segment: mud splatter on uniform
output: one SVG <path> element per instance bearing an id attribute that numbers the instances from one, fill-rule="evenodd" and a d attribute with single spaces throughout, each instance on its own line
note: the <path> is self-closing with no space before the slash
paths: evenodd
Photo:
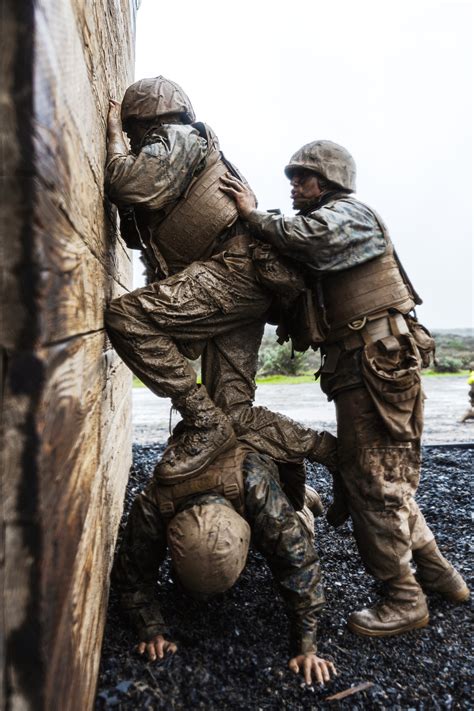
<path id="1" fill-rule="evenodd" d="M 291 642 L 295 653 L 304 653 L 316 650 L 317 617 L 324 604 L 324 595 L 321 582 L 319 563 L 314 547 L 313 539 L 284 494 L 279 483 L 278 469 L 269 457 L 255 453 L 248 453 L 243 461 L 245 517 L 252 531 L 252 542 L 266 559 L 286 605 L 291 625 Z M 166 536 L 167 520 L 160 514 L 154 482 L 151 482 L 134 501 L 114 569 L 114 579 L 119 589 L 122 608 L 127 613 L 139 640 L 148 640 L 158 634 L 166 635 L 168 631 L 156 599 L 156 583 L 159 567 L 165 559 L 167 547 Z M 231 506 L 230 502 L 220 496 L 212 494 L 201 494 L 188 498 L 177 511 L 200 504 L 221 503 Z"/>

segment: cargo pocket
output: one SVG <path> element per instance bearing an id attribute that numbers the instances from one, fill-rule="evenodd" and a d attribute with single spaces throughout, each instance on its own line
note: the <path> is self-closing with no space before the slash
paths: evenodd
<path id="1" fill-rule="evenodd" d="M 424 396 L 422 391 L 417 348 L 411 335 L 389 336 L 365 346 L 362 353 L 361 366 L 364 382 L 380 417 L 391 436 L 398 441 L 406 442 L 417 439 L 421 436 L 423 423 L 423 404 Z"/>
<path id="2" fill-rule="evenodd" d="M 413 444 L 407 443 L 386 447 L 372 447 L 359 450 L 358 460 L 358 482 L 360 495 L 364 502 L 364 509 L 379 511 L 387 509 L 400 507 L 408 494 L 412 493 L 412 487 L 409 481 L 412 471 L 408 464 Z"/>

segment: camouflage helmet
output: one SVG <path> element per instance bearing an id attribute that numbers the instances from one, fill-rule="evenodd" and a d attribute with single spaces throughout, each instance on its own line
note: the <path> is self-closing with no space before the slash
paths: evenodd
<path id="1" fill-rule="evenodd" d="M 290 179 L 295 169 L 306 169 L 317 173 L 327 180 L 351 192 L 356 190 L 356 167 L 355 162 L 350 153 L 343 147 L 333 142 L 326 140 L 319 140 L 305 145 L 292 156 L 289 163 L 285 168 L 285 174 Z"/>
<path id="2" fill-rule="evenodd" d="M 167 529 L 167 539 L 174 569 L 180 581 L 186 590 L 197 597 L 205 597 L 226 591 L 236 582 L 245 565 L 250 541 L 250 528 L 248 524 L 224 498 L 214 496 L 210 502 L 195 505 L 178 513 L 171 521 Z"/>
<path id="3" fill-rule="evenodd" d="M 187 123 L 191 123 L 196 119 L 191 102 L 179 85 L 161 76 L 139 80 L 128 87 L 123 98 L 121 108 L 121 118 L 124 125 L 130 118 L 148 120 L 173 114 L 183 114 L 183 120 Z"/>

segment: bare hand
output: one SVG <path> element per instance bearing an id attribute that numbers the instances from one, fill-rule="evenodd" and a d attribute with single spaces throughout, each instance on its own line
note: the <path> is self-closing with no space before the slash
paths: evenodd
<path id="1" fill-rule="evenodd" d="M 222 191 L 230 196 L 235 200 L 238 211 L 241 217 L 245 219 L 256 206 L 256 199 L 254 194 L 248 186 L 228 173 L 220 179 L 223 184 L 219 187 Z"/>
<path id="2" fill-rule="evenodd" d="M 138 643 L 137 651 L 142 655 L 146 650 L 149 661 L 156 661 L 156 659 L 163 659 L 166 654 L 174 654 L 177 650 L 177 646 L 172 642 L 167 640 L 161 635 L 155 635 L 150 641 Z"/>
<path id="3" fill-rule="evenodd" d="M 332 677 L 337 676 L 336 668 L 332 662 L 319 657 L 315 654 L 312 653 L 308 654 L 301 654 L 289 660 L 289 668 L 297 675 L 300 671 L 304 676 L 306 685 L 311 685 L 314 679 L 321 685 L 327 682 L 331 681 Z"/>
<path id="4" fill-rule="evenodd" d="M 121 104 L 115 100 L 109 99 L 108 124 L 108 129 L 117 129 L 122 130 L 121 117 Z"/>

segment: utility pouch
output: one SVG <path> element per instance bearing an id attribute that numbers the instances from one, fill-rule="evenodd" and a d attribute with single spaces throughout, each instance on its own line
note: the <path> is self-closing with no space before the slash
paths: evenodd
<path id="1" fill-rule="evenodd" d="M 305 351 L 311 347 L 317 348 L 326 338 L 329 328 L 325 318 L 324 311 L 319 304 L 314 291 L 306 286 L 306 282 L 300 268 L 291 261 L 281 257 L 271 245 L 259 243 L 251 245 L 251 253 L 257 276 L 258 281 L 274 295 L 279 313 L 277 334 L 280 345 L 291 339 L 294 351 Z"/>
<path id="2" fill-rule="evenodd" d="M 304 352 L 311 347 L 316 350 L 326 339 L 329 329 L 323 308 L 319 305 L 314 291 L 307 287 L 282 315 L 281 323 L 277 330 L 280 344 L 291 339 L 294 351 Z"/>
<path id="3" fill-rule="evenodd" d="M 423 422 L 423 402 L 424 398 L 419 369 L 418 349 L 412 336 L 408 335 L 390 336 L 365 345 L 362 352 L 361 365 L 363 380 L 378 412 L 390 434 L 395 439 L 401 441 L 410 441 L 421 437 Z"/>
<path id="4" fill-rule="evenodd" d="M 430 367 L 429 366 L 432 360 L 436 365 L 436 343 L 430 332 L 427 328 L 417 321 L 417 319 L 411 316 L 406 316 L 409 329 L 415 342 L 420 355 L 421 365 L 422 368 Z"/>

